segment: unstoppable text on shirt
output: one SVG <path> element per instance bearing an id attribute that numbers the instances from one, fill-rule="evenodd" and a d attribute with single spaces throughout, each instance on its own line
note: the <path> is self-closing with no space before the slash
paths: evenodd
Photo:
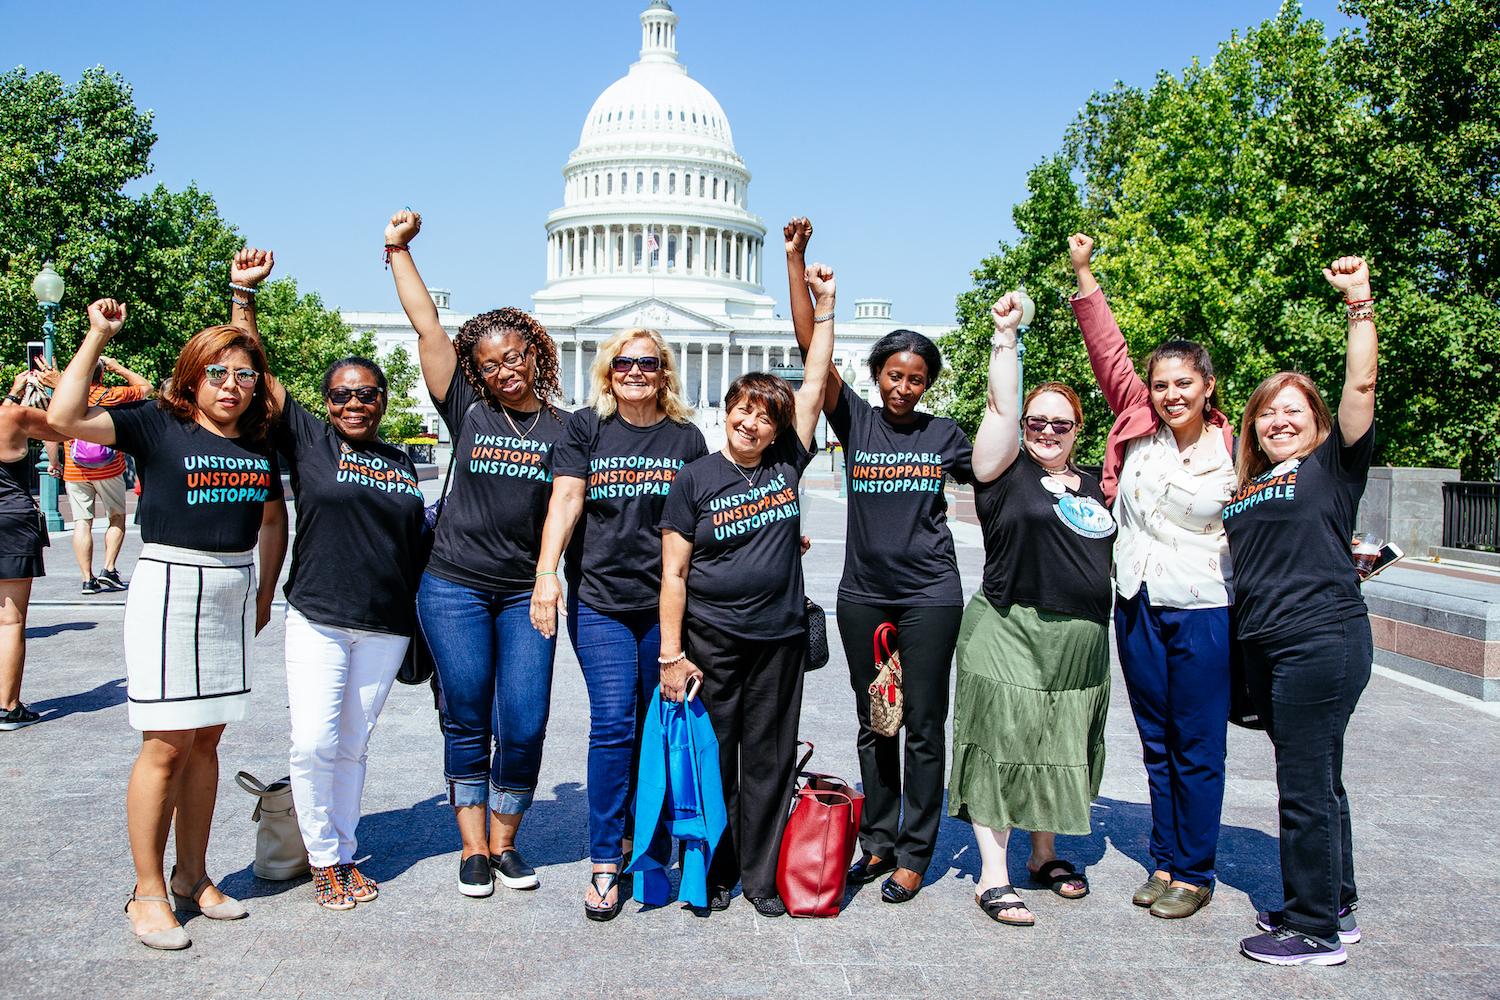
<path id="1" fill-rule="evenodd" d="M 920 452 L 878 453 L 856 450 L 849 471 L 851 492 L 877 493 L 920 492 L 941 493 L 943 484 L 943 458 L 940 453 Z"/>

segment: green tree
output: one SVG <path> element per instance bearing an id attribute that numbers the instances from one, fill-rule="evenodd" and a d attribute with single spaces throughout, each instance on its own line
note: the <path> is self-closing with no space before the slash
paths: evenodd
<path id="1" fill-rule="evenodd" d="M 420 370 L 404 347 L 397 345 L 380 357 L 380 363 L 387 376 L 388 386 L 388 407 L 381 429 L 381 436 L 388 440 L 400 442 L 421 435 L 425 429 L 422 419 L 415 411 L 417 401 L 413 394 L 420 378 Z"/>
<path id="2" fill-rule="evenodd" d="M 1226 41 L 1208 64 L 1193 62 L 1179 75 L 1163 73 L 1147 91 L 1120 87 L 1093 95 L 1064 138 L 1062 151 L 1031 171 L 1028 198 L 1013 210 L 1021 239 L 982 262 L 958 304 L 961 327 L 944 345 L 960 370 L 948 384 L 950 413 L 972 428 L 983 406 L 983 352 L 989 336 L 988 303 L 1023 281 L 1039 303 L 1036 323 L 1027 334 L 1027 383 L 1058 377 L 1082 390 L 1088 414 L 1080 455 L 1097 458 L 1107 425 L 1066 299 L 1074 287 L 1066 263 L 1065 236 L 1080 227 L 1096 236 L 1100 248 L 1095 268 L 1137 359 L 1165 338 L 1184 337 L 1206 343 L 1215 359 L 1224 409 L 1235 417 L 1256 383 L 1274 371 L 1292 367 L 1307 372 L 1335 400 L 1341 387 L 1345 326 L 1340 305 L 1319 272 L 1332 256 L 1358 252 L 1373 261 L 1382 345 L 1379 427 L 1380 459 L 1391 463 L 1492 469 L 1500 426 L 1500 403 L 1490 387 L 1497 364 L 1493 261 L 1500 125 L 1495 2 L 1349 2 L 1350 12 L 1369 18 L 1368 31 L 1347 31 L 1333 42 L 1291 2 L 1276 17 Z"/>

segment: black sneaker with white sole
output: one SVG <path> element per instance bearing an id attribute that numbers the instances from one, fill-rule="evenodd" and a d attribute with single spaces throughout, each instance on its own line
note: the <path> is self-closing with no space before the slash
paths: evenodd
<path id="1" fill-rule="evenodd" d="M 81 594 L 90 596 L 99 594 L 107 589 L 101 585 L 97 578 L 91 577 L 81 583 L 80 590 Z"/>
<path id="2" fill-rule="evenodd" d="M 1240 944 L 1241 953 L 1253 960 L 1269 964 L 1285 966 L 1313 965 L 1328 966 L 1343 965 L 1347 960 L 1347 952 L 1341 943 L 1332 944 L 1302 933 L 1285 928 L 1243 939 Z"/>
<path id="3" fill-rule="evenodd" d="M 13 709 L 0 709 L 0 731 L 11 731 L 26 727 L 40 721 L 41 715 L 31 710 L 23 703 L 18 702 Z"/>
<path id="4" fill-rule="evenodd" d="M 1338 937 L 1342 944 L 1352 944 L 1360 942 L 1362 936 L 1354 915 L 1357 904 L 1352 904 L 1341 909 L 1338 915 Z M 1262 931 L 1273 932 L 1283 929 L 1285 922 L 1283 911 L 1258 911 L 1255 925 Z"/>
<path id="5" fill-rule="evenodd" d="M 489 897 L 493 892 L 493 878 L 488 854 L 478 854 L 462 859 L 459 870 L 458 883 L 459 891 L 466 896 L 474 898 Z"/>
<path id="6" fill-rule="evenodd" d="M 100 586 L 113 591 L 124 591 L 128 589 L 128 582 L 122 579 L 116 570 L 110 570 L 106 569 L 100 573 L 96 579 Z"/>
<path id="7" fill-rule="evenodd" d="M 489 859 L 495 878 L 507 888 L 518 890 L 533 890 L 539 887 L 539 879 L 535 871 L 525 860 L 518 850 L 512 848 L 504 851 L 499 855 L 491 855 Z"/>

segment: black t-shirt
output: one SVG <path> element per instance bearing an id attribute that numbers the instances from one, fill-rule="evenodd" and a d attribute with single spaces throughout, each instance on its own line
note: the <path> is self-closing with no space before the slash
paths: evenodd
<path id="1" fill-rule="evenodd" d="M 687 582 L 687 613 L 726 633 L 751 639 L 783 639 L 800 633 L 805 627 L 804 588 L 800 557 L 801 515 L 798 482 L 812 455 L 799 441 L 795 429 L 787 429 L 767 448 L 757 469 L 744 473 L 720 451 L 703 457 L 681 469 L 666 500 L 660 527 L 675 531 L 694 543 Z"/>
<path id="2" fill-rule="evenodd" d="M 545 404 L 534 413 L 494 409 L 480 398 L 456 366 L 444 400 L 432 399 L 454 440 L 452 488 L 439 520 L 428 570 L 438 577 L 473 589 L 510 594 L 532 590 L 541 537 L 551 493 L 553 448 L 562 436 L 567 414 Z"/>
<path id="3" fill-rule="evenodd" d="M 107 411 L 114 424 L 117 448 L 135 457 L 142 491 L 138 513 L 143 542 L 214 552 L 245 552 L 255 547 L 264 512 L 264 502 L 284 496 L 279 472 L 269 443 L 255 445 L 241 439 L 222 437 L 192 421 L 181 421 L 152 399 L 112 407 Z"/>
<path id="4" fill-rule="evenodd" d="M 947 506 L 943 488 L 945 474 L 961 482 L 972 482 L 972 446 L 964 433 L 953 420 L 919 412 L 909 424 L 894 424 L 885 419 L 883 409 L 870 406 L 846 383 L 828 421 L 844 447 L 848 488 L 848 511 L 845 564 L 838 597 L 857 603 L 941 606 L 962 606 L 963 598 L 952 537 L 946 523 Z"/>
<path id="5" fill-rule="evenodd" d="M 1235 571 L 1235 634 L 1245 639 L 1270 639 L 1293 634 L 1367 613 L 1353 559 L 1352 540 L 1358 506 L 1366 484 L 1374 447 L 1374 425 L 1357 441 L 1345 448 L 1336 421 L 1328 438 L 1306 457 L 1281 463 L 1238 491 L 1224 507 L 1223 517 Z"/>
<path id="6" fill-rule="evenodd" d="M 1079 490 L 1071 490 L 1036 464 L 1023 449 L 1012 465 L 993 482 L 975 486 L 975 504 L 984 538 L 985 558 L 982 587 L 984 595 L 996 609 L 1018 604 L 1053 613 L 1083 618 L 1103 624 L 1108 623 L 1112 597 L 1110 570 L 1116 523 L 1108 510 L 1097 478 L 1081 472 Z"/>
<path id="7" fill-rule="evenodd" d="M 696 425 L 663 419 L 648 427 L 637 427 L 616 416 L 601 421 L 594 409 L 584 407 L 570 416 L 564 438 L 557 446 L 554 461 L 555 474 L 585 479 L 584 508 L 579 527 L 583 532 L 578 598 L 600 612 L 628 612 L 654 608 L 658 605 L 662 562 L 659 526 L 663 504 L 681 467 L 707 454 L 705 438 Z"/>
<path id="8" fill-rule="evenodd" d="M 425 504 L 412 460 L 400 449 L 379 441 L 356 446 L 339 435 L 329 423 L 310 414 L 288 395 L 283 417 L 273 433 L 273 443 L 289 458 L 296 514 L 290 573 L 284 591 L 287 601 L 312 622 L 410 636 L 413 630 L 417 554 Z"/>

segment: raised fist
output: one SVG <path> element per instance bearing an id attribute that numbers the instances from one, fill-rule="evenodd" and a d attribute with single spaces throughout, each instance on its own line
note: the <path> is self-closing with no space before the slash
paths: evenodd
<path id="1" fill-rule="evenodd" d="M 993 304 L 991 311 L 995 333 L 1013 335 L 1018 331 L 1023 314 L 1023 307 L 1018 293 L 1013 291 L 1003 296 Z"/>
<path id="2" fill-rule="evenodd" d="M 1365 260 L 1357 256 L 1345 256 L 1337 259 L 1322 272 L 1326 280 L 1334 287 L 1345 293 L 1346 298 L 1350 297 L 1351 290 L 1363 293 L 1360 297 L 1368 297 L 1370 282 L 1369 268 Z"/>
<path id="3" fill-rule="evenodd" d="M 231 260 L 229 282 L 255 288 L 269 276 L 274 266 L 274 254 L 268 250 L 246 247 L 237 252 Z"/>
<path id="4" fill-rule="evenodd" d="M 1094 241 L 1090 236 L 1080 233 L 1075 233 L 1067 239 L 1071 265 L 1075 272 L 1089 268 L 1095 245 Z"/>
<path id="5" fill-rule="evenodd" d="M 805 217 L 794 217 L 784 227 L 785 248 L 788 255 L 804 255 L 812 233 L 812 225 L 809 219 Z"/>
<path id="6" fill-rule="evenodd" d="M 417 236 L 421 228 L 421 215 L 409 209 L 404 209 L 393 215 L 385 230 L 385 241 L 386 245 L 406 246 Z"/>
<path id="7" fill-rule="evenodd" d="M 815 299 L 820 305 L 832 303 L 835 299 L 836 287 L 834 272 L 827 266 L 817 262 L 806 267 L 804 274 L 804 279 Z"/>
<path id="8" fill-rule="evenodd" d="M 87 309 L 91 331 L 105 334 L 107 338 L 113 338 L 121 330 L 126 318 L 126 309 L 124 304 L 111 298 L 95 300 Z"/>

